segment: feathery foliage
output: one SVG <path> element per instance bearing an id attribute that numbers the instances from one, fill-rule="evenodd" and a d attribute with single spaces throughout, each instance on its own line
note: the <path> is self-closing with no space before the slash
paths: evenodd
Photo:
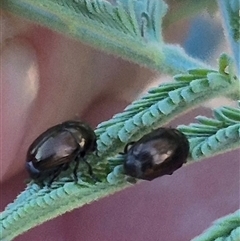
<path id="1" fill-rule="evenodd" d="M 52 29 L 60 32 L 64 32 L 94 47 L 163 73 L 176 74 L 171 83 L 164 83 L 154 88 L 130 105 L 121 113 L 117 114 L 111 119 L 100 124 L 96 130 L 99 156 L 90 156 L 88 160 L 92 165 L 95 173 L 100 182 L 94 183 L 86 173 L 84 166 L 79 169 L 79 180 L 76 185 L 73 181 L 71 168 L 65 172 L 49 187 L 40 187 L 31 181 L 22 193 L 1 213 L 0 221 L 0 231 L 3 240 L 10 240 L 29 229 L 57 216 L 114 193 L 130 186 L 139 181 L 125 176 L 122 165 L 123 161 L 123 156 L 119 154 L 127 143 L 138 139 L 155 128 L 166 124 L 177 116 L 186 112 L 208 100 L 223 96 L 235 100 L 239 100 L 239 80 L 236 75 L 234 67 L 240 64 L 225 54 L 220 57 L 218 71 L 199 61 L 190 57 L 178 46 L 166 44 L 163 40 L 161 27 L 163 18 L 167 10 L 167 6 L 163 1 L 155 0 L 128 0 L 116 1 L 114 4 L 103 0 L 21 0 L 17 1 L 9 0 L 3 0 L 2 7 Z M 225 106 L 213 110 L 213 117 L 196 116 L 197 123 L 192 123 L 187 126 L 181 125 L 177 128 L 187 135 L 190 143 L 190 154 L 187 164 L 193 163 L 201 159 L 238 148 L 240 137 L 240 111 L 239 106 L 234 108 Z M 210 229 L 202 236 L 198 237 L 193 241 L 223 239 L 239 233 L 239 213 L 235 213 L 213 225 L 222 225 L 226 220 L 235 219 L 234 225 L 227 225 L 227 228 L 215 235 L 217 229 Z M 229 7 L 224 8 L 225 4 L 220 4 L 231 23 L 235 26 L 236 11 Z M 231 31 L 231 35 L 235 45 L 239 44 L 236 31 Z M 235 0 L 230 1 L 233 5 Z"/>
<path id="2" fill-rule="evenodd" d="M 237 211 L 233 213 L 223 217 L 215 221 L 212 226 L 199 236 L 191 240 L 194 241 L 231 241 L 231 240 L 235 241 L 239 240 L 240 234 L 240 210 L 237 210 Z"/>

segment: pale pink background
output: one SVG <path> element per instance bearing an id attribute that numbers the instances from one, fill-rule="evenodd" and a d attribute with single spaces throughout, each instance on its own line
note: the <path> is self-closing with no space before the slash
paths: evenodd
<path id="1" fill-rule="evenodd" d="M 37 241 L 63 241 L 67 240 L 90 241 L 109 241 L 114 239 L 116 241 L 147 241 L 163 240 L 176 241 L 184 241 L 189 240 L 199 234 L 208 227 L 215 219 L 232 212 L 239 208 L 239 150 L 217 156 L 204 161 L 193 164 L 180 169 L 171 176 L 165 176 L 150 182 L 147 181 L 135 186 L 69 213 L 48 222 L 31 230 L 14 240 L 19 241 L 33 240 Z M 24 186 L 21 180 L 9 185 L 3 195 L 6 199 L 5 203 L 10 202 L 18 192 Z M 195 113 L 195 111 L 182 119 L 180 123 L 188 122 Z M 26 174 L 19 175 L 17 179 L 22 180 L 27 176 Z M 202 114 L 207 111 L 198 110 L 197 114 Z M 175 120 L 172 125 L 176 124 Z"/>
<path id="2" fill-rule="evenodd" d="M 154 74 L 137 66 L 101 53 L 76 41 L 68 39 L 61 35 L 4 14 L 2 33 L 4 43 L 1 57 L 2 63 L 2 85 L 3 104 L 1 111 L 2 122 L 1 145 L 1 177 L 4 181 L 1 185 L 1 210 L 16 197 L 19 192 L 25 188 L 24 180 L 28 177 L 24 167 L 26 151 L 32 140 L 50 126 L 65 120 L 80 117 L 94 126 L 98 123 L 109 118 L 115 113 L 120 111 L 140 93 L 146 86 L 151 84 Z M 236 210 L 239 206 L 239 151 L 234 151 L 180 169 L 171 176 L 165 176 L 150 182 L 145 182 L 55 219 L 33 229 L 15 239 L 17 241 L 75 241 L 136 241 L 154 241 L 158 240 L 169 241 L 186 241 L 201 233 L 205 229 L 216 219 Z M 171 42 L 182 42 L 189 23 L 183 21 L 178 25 L 172 26 L 165 37 Z M 211 112 L 203 109 L 197 109 L 194 113 L 190 113 L 172 123 L 173 128 L 179 124 L 192 122 L 194 116 Z M 30 67 L 36 72 L 29 72 Z"/>

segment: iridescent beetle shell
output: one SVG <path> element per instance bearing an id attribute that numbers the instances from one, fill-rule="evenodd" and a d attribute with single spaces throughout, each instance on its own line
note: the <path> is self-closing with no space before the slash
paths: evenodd
<path id="1" fill-rule="evenodd" d="M 189 143 L 185 135 L 181 132 L 176 129 L 170 128 L 159 128 L 154 130 L 150 133 L 145 135 L 141 139 L 136 142 L 130 143 L 125 147 L 125 157 L 123 166 L 126 174 L 136 178 L 148 180 L 152 180 L 158 177 L 165 175 L 170 175 L 176 170 L 180 168 L 186 161 L 189 154 Z"/>
<path id="2" fill-rule="evenodd" d="M 43 183 L 47 178 L 49 186 L 63 170 L 66 170 L 71 162 L 75 162 L 75 166 L 73 172 L 75 181 L 77 181 L 77 171 L 80 160 L 84 161 L 88 166 L 89 170 L 89 174 L 92 175 L 92 169 L 90 165 L 84 158 L 87 154 L 96 151 L 96 137 L 94 131 L 85 123 L 78 121 L 66 121 L 65 123 L 59 124 L 48 129 L 39 136 L 34 141 L 30 146 L 27 153 L 26 167 L 29 174 L 31 178 L 37 182 Z"/>

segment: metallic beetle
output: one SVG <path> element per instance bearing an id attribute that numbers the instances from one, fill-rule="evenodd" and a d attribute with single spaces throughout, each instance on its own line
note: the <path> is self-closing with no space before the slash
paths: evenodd
<path id="1" fill-rule="evenodd" d="M 96 137 L 94 131 L 85 123 L 77 121 L 66 121 L 65 123 L 59 124 L 48 129 L 39 136 L 34 141 L 30 146 L 27 153 L 26 167 L 28 171 L 31 178 L 37 182 L 43 184 L 44 180 L 48 180 L 49 187 L 51 184 L 58 176 L 62 171 L 68 169 L 70 163 L 75 162 L 75 165 L 73 171 L 75 181 L 77 181 L 77 172 L 80 161 L 84 161 L 88 167 L 89 173 L 91 176 L 93 175 L 91 166 L 84 158 L 87 154 L 96 151 Z"/>
<path id="2" fill-rule="evenodd" d="M 124 164 L 123 164 L 125 172 L 128 175 L 136 178 L 148 180 L 152 180 L 158 177 L 165 175 L 170 175 L 176 170 L 180 168 L 186 161 L 189 154 L 189 143 L 185 135 L 176 129 L 170 128 L 159 128 L 154 130 L 150 133 L 144 136 L 136 142 L 129 143 L 125 148 L 124 152 L 125 154 Z"/>

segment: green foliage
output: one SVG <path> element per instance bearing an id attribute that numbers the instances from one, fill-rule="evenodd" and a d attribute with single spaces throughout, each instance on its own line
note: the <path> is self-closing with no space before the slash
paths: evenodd
<path id="1" fill-rule="evenodd" d="M 227 1 L 223 0 L 219 0 L 219 5 L 223 18 L 223 25 L 225 28 L 225 34 L 227 37 L 229 44 L 230 42 L 230 47 L 232 50 L 233 55 L 235 60 L 235 63 L 238 69 L 238 73 L 240 73 L 239 55 L 240 43 L 240 26 L 239 15 L 240 7 L 239 0 L 231 0 Z"/>
<path id="2" fill-rule="evenodd" d="M 199 236 L 191 240 L 194 241 L 235 241 L 239 240 L 240 234 L 240 210 L 237 210 L 237 211 L 233 213 L 219 219 L 214 222 L 212 226 Z"/>
<path id="3" fill-rule="evenodd" d="M 208 157 L 213 155 L 217 152 L 220 153 L 230 149 L 230 150 L 234 148 L 234 142 L 237 148 L 239 145 L 238 141 L 240 138 L 240 108 L 221 107 L 214 111 L 214 118 L 208 118 L 204 116 L 197 116 L 196 118 L 200 124 L 193 123 L 188 126 L 179 126 L 179 129 L 188 136 L 190 144 L 190 150 L 192 159 L 196 160 L 200 158 Z"/>
<path id="4" fill-rule="evenodd" d="M 25 191 L 20 194 L 13 204 L 10 204 L 2 214 L 1 219 L 3 226 L 3 233 L 6 240 L 44 221 L 108 195 L 127 187 L 131 185 L 125 177 L 122 166 L 123 156 L 113 157 L 123 150 L 124 145 L 128 142 L 139 138 L 139 132 L 143 135 L 151 130 L 156 126 L 164 124 L 177 114 L 186 111 L 192 106 L 196 105 L 204 99 L 233 91 L 233 86 L 237 83 L 235 78 L 230 78 L 231 75 L 225 73 L 221 74 L 219 72 L 205 69 L 194 70 L 189 70 L 188 74 L 184 74 L 175 76 L 175 82 L 162 84 L 158 87 L 151 90 L 139 100 L 134 101 L 131 105 L 127 107 L 123 113 L 115 115 L 112 119 L 99 125 L 96 131 L 98 138 L 98 149 L 101 162 L 96 163 L 96 157 L 90 157 L 89 160 L 94 166 L 94 171 L 101 182 L 94 184 L 90 180 L 84 173 L 79 173 L 80 177 L 78 184 L 73 184 L 71 174 L 67 177 L 62 177 L 58 180 L 54 182 L 51 188 L 41 188 L 37 185 L 33 183 L 29 184 Z M 227 151 L 236 148 L 236 140 L 239 140 L 240 118 L 240 110 L 236 108 L 223 107 L 214 111 L 214 119 L 199 116 L 197 118 L 200 124 L 192 124 L 178 127 L 189 137 L 192 158 L 197 159 L 216 154 L 223 151 L 223 146 Z M 31 217 L 31 222 L 27 221 Z"/>
<path id="5" fill-rule="evenodd" d="M 151 69 L 167 73 L 179 73 L 184 72 L 191 68 L 208 67 L 203 63 L 190 57 L 180 48 L 173 45 L 165 44 L 162 39 L 161 23 L 167 9 L 166 4 L 160 0 L 131 0 L 117 1 L 116 4 L 110 4 L 108 1 L 100 0 L 89 1 L 89 0 L 76 1 L 72 0 L 23 0 L 19 1 L 11 0 L 3 0 L 2 4 L 3 8 L 30 19 L 45 26 L 73 37 L 104 51 L 121 57 L 147 67 Z M 176 58 L 180 61 L 175 62 Z"/>
<path id="6" fill-rule="evenodd" d="M 127 107 L 123 112 L 116 115 L 110 120 L 102 123 L 97 127 L 96 134 L 99 136 L 98 141 L 98 146 L 99 152 L 101 157 L 112 155 L 111 151 L 122 151 L 124 143 L 138 139 L 143 135 L 150 132 L 153 128 L 167 123 L 178 114 L 185 112 L 195 105 L 212 98 L 222 95 L 226 95 L 230 92 L 236 91 L 232 86 L 238 86 L 238 81 L 229 74 L 225 73 L 221 74 L 217 71 L 204 69 L 196 69 L 194 70 L 189 70 L 187 74 L 178 75 L 174 77 L 175 82 L 163 84 L 149 91 L 148 94 L 137 100 Z M 105 155 L 101 155 L 102 151 Z"/>
<path id="7" fill-rule="evenodd" d="M 219 68 L 216 70 L 199 61 L 188 56 L 180 47 L 164 43 L 161 28 L 163 18 L 167 10 L 167 6 L 163 1 L 155 0 L 127 0 L 117 1 L 113 4 L 102 0 L 23 0 L 19 1 L 9 0 L 2 0 L 2 7 L 8 10 L 28 18 L 51 29 L 65 33 L 97 48 L 160 72 L 175 75 L 172 82 L 162 84 L 154 88 L 130 105 L 121 113 L 117 114 L 111 119 L 100 124 L 95 131 L 97 135 L 99 156 L 90 156 L 88 160 L 93 166 L 94 172 L 101 182 L 94 183 L 86 173 L 83 165 L 78 173 L 79 179 L 77 184 L 73 183 L 72 170 L 68 170 L 55 181 L 50 188 L 46 187 L 42 188 L 32 182 L 28 184 L 26 188 L 16 199 L 13 203 L 8 205 L 0 217 L 0 231 L 3 240 L 10 240 L 25 231 L 50 219 L 121 190 L 139 181 L 125 176 L 122 165 L 123 161 L 123 156 L 119 154 L 127 143 L 138 139 L 155 128 L 166 124 L 177 116 L 186 112 L 208 100 L 223 96 L 235 100 L 240 99 L 239 88 L 239 80 L 236 75 L 234 67 L 240 64 L 224 53 L 219 59 Z M 213 117 L 196 116 L 197 123 L 192 123 L 187 126 L 182 125 L 178 127 L 189 139 L 191 150 L 187 165 L 201 159 L 238 148 L 240 137 L 240 108 L 224 106 L 213 110 Z M 202 236 L 197 237 L 194 241 L 206 240 L 226 240 L 230 237 L 236 237 L 239 232 L 239 213 L 237 212 L 219 221 Z M 234 5 L 235 1 L 231 0 L 227 6 L 225 2 L 221 4 L 225 19 L 231 19 L 233 28 L 236 24 L 236 12 L 229 7 Z M 231 37 L 236 40 L 236 31 L 230 32 Z M 225 225 L 227 221 L 232 225 Z M 220 230 L 223 224 L 225 228 Z"/>
<path id="8" fill-rule="evenodd" d="M 196 119 L 200 123 L 191 123 L 189 126 L 183 125 L 178 126 L 178 129 L 185 134 L 188 138 L 190 145 L 190 155 L 188 161 L 188 163 L 196 161 L 211 156 L 224 152 L 239 148 L 240 132 L 240 108 L 221 107 L 213 111 L 214 118 L 210 118 L 203 116 L 197 116 Z M 107 180 L 112 184 L 120 182 L 123 178 L 123 171 L 122 164 L 124 156 L 119 155 L 114 158 L 109 158 L 108 160 L 113 170 L 108 176 Z"/>

